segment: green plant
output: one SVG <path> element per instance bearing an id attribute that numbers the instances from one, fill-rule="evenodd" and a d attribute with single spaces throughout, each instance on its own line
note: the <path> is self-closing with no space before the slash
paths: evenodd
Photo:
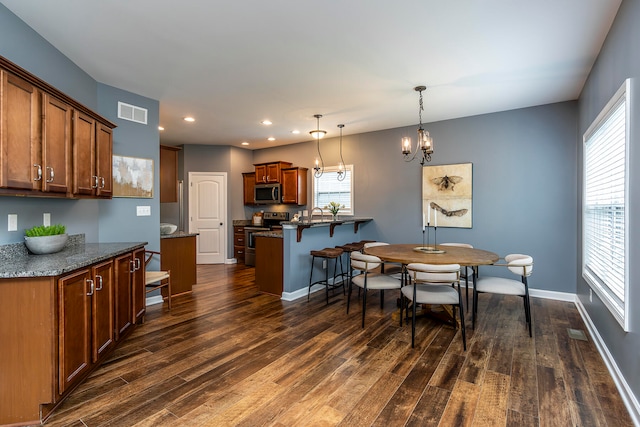
<path id="1" fill-rule="evenodd" d="M 338 203 L 333 201 L 328 204 L 330 205 L 325 206 L 325 209 L 329 209 L 333 216 L 336 216 L 338 213 L 340 209 L 345 207 L 345 205 L 341 205 Z"/>
<path id="2" fill-rule="evenodd" d="M 59 224 L 48 226 L 35 226 L 29 229 L 24 230 L 27 237 L 35 237 L 57 235 L 64 234 L 66 230 L 66 226 Z"/>

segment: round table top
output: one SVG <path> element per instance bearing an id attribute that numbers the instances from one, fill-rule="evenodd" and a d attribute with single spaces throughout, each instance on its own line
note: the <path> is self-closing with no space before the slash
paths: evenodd
<path id="1" fill-rule="evenodd" d="M 363 250 L 367 254 L 376 256 L 385 261 L 405 264 L 414 263 L 437 264 L 456 264 L 468 266 L 488 265 L 494 263 L 500 259 L 498 255 L 492 252 L 480 249 L 463 247 L 438 245 L 437 250 L 444 250 L 444 253 L 427 253 L 413 250 L 424 246 L 421 244 L 390 244 L 370 247 Z"/>

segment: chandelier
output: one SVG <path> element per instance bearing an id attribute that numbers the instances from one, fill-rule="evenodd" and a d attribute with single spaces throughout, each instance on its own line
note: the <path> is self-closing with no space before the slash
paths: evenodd
<path id="1" fill-rule="evenodd" d="M 420 151 L 422 155 L 419 163 L 423 166 L 425 162 L 430 162 L 433 151 L 433 140 L 428 131 L 424 131 L 422 124 L 423 98 L 422 92 L 427 89 L 425 86 L 417 86 L 413 89 L 419 93 L 419 127 L 417 131 L 418 135 L 418 140 L 414 151 L 412 147 L 411 137 L 402 137 L 402 152 L 404 156 L 404 160 L 407 162 L 413 161 Z"/>
<path id="2" fill-rule="evenodd" d="M 317 125 L 316 129 L 309 132 L 312 137 L 316 139 L 317 145 L 317 156 L 315 160 L 314 173 L 314 177 L 319 178 L 323 175 L 324 169 L 324 165 L 323 160 L 321 156 L 319 145 L 319 141 L 327 132 L 323 130 L 320 130 L 319 125 L 319 119 L 323 116 L 319 114 L 315 114 L 314 116 L 317 120 Z"/>

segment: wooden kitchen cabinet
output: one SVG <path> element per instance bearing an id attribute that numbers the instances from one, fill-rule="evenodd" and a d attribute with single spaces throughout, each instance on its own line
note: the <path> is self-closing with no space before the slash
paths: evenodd
<path id="1" fill-rule="evenodd" d="M 281 177 L 281 169 L 291 167 L 292 163 L 279 161 L 277 162 L 264 163 L 258 164 L 254 164 L 255 170 L 256 183 L 280 183 Z"/>
<path id="2" fill-rule="evenodd" d="M 178 202 L 178 152 L 180 148 L 176 147 L 160 145 L 160 203 L 174 203 Z"/>
<path id="3" fill-rule="evenodd" d="M 112 197 L 112 129 L 116 126 L 48 84 L 0 56 L 0 194 L 57 197 Z"/>
<path id="4" fill-rule="evenodd" d="M 245 237 L 244 226 L 234 225 L 234 256 L 236 259 L 238 264 L 244 264 L 245 260 Z"/>
<path id="5" fill-rule="evenodd" d="M 161 254 L 160 258 L 161 268 L 162 271 L 171 270 L 171 288 L 172 296 L 187 293 L 192 291 L 192 286 L 197 282 L 196 273 L 196 235 L 180 237 L 165 237 L 160 239 Z"/>
<path id="6" fill-rule="evenodd" d="M 92 324 L 91 322 L 93 340 L 92 343 L 92 360 L 95 364 L 115 343 L 114 321 L 114 272 L 113 261 L 110 260 L 91 267 L 92 277 L 95 287 L 94 294 L 92 300 Z"/>
<path id="7" fill-rule="evenodd" d="M 295 167 L 293 168 L 286 168 L 282 170 L 282 203 L 284 204 L 307 205 L 307 182 L 308 168 Z"/>
<path id="8" fill-rule="evenodd" d="M 134 262 L 132 276 L 132 293 L 133 299 L 132 303 L 133 307 L 133 321 L 136 323 L 142 323 L 144 320 L 144 316 L 146 312 L 146 300 L 145 277 L 145 252 L 144 247 L 133 252 L 132 256 Z"/>
<path id="9" fill-rule="evenodd" d="M 121 339 L 134 324 L 133 317 L 133 301 L 132 278 L 135 264 L 134 263 L 133 255 L 129 253 L 116 258 L 115 261 L 115 292 L 114 297 L 116 302 L 115 319 L 116 340 Z"/>
<path id="10" fill-rule="evenodd" d="M 242 173 L 243 179 L 243 201 L 244 205 L 255 205 L 254 194 L 254 189 L 256 181 L 256 175 L 254 172 Z"/>
<path id="11" fill-rule="evenodd" d="M 255 267 L 255 282 L 259 291 L 272 294 L 281 297 L 283 290 L 283 238 L 257 236 L 255 239 L 255 250 L 256 254 Z"/>

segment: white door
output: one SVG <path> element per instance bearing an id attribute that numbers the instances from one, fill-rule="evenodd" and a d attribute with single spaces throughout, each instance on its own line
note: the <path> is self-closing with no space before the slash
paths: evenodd
<path id="1" fill-rule="evenodd" d="M 189 233 L 200 233 L 197 237 L 196 262 L 200 264 L 216 264 L 225 263 L 226 255 L 226 182 L 227 174 L 222 172 L 189 172 Z"/>

